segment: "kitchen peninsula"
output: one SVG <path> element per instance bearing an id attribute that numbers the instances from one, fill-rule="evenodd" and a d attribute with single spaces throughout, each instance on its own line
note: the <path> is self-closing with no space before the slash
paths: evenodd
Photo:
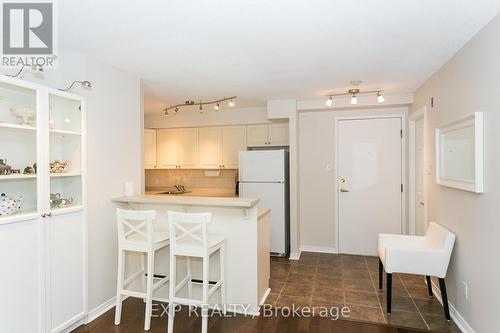
<path id="1" fill-rule="evenodd" d="M 209 227 L 209 233 L 226 235 L 226 303 L 231 306 L 230 312 L 234 304 L 241 304 L 243 307 L 235 307 L 236 312 L 246 312 L 250 314 L 257 314 L 259 305 L 263 303 L 269 292 L 270 261 L 269 256 L 269 222 L 271 210 L 257 207 L 258 199 L 232 197 L 215 197 L 172 195 L 155 195 L 149 194 L 129 197 L 121 197 L 113 199 L 121 208 L 145 209 L 152 209 L 157 211 L 157 218 L 155 222 L 155 228 L 168 231 L 167 210 L 186 212 L 212 212 L 212 221 Z M 168 251 L 164 253 L 159 253 L 156 261 L 158 265 L 156 269 L 157 274 L 168 275 L 169 260 Z M 214 254 L 213 258 L 210 262 L 210 280 L 217 280 L 219 275 L 218 254 Z M 193 263 L 193 279 L 201 279 L 201 261 Z M 179 259 L 177 269 L 178 274 L 177 281 L 182 280 L 186 265 Z M 216 304 L 221 300 L 217 291 L 210 299 L 210 304 Z M 155 295 L 156 299 L 165 299 L 169 296 L 163 294 L 159 297 Z M 202 289 L 200 285 L 199 290 L 193 289 L 194 295 Z"/>

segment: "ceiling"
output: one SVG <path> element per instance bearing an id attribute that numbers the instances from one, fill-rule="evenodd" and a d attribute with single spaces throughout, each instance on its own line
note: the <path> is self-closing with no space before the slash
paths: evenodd
<path id="1" fill-rule="evenodd" d="M 389 92 L 413 92 L 491 19 L 500 11 L 500 0 L 349 0 L 252 0 L 172 0 L 168 1 L 94 0 L 59 0 L 59 47 L 84 52 L 143 79 L 145 90 L 145 112 L 158 112 L 167 104 L 174 104 L 189 99 L 211 99 L 238 94 L 238 105 L 249 106 L 265 105 L 266 99 L 293 98 L 304 99 L 319 98 L 328 93 L 347 89 L 351 80 L 363 80 L 362 89 L 382 88 Z"/>

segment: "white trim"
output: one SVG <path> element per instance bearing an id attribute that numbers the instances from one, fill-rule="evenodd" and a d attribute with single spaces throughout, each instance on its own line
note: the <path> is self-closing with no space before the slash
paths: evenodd
<path id="1" fill-rule="evenodd" d="M 401 140 L 401 183 L 403 186 L 403 190 L 401 194 L 401 216 L 400 227 L 401 233 L 406 233 L 406 225 L 405 221 L 406 207 L 406 194 L 407 190 L 406 181 L 406 168 L 405 139 L 407 134 L 406 131 L 405 121 L 406 119 L 405 115 L 402 111 L 401 113 L 375 115 L 353 116 L 338 116 L 334 117 L 335 142 L 334 149 L 334 161 L 335 165 L 334 174 L 334 190 L 336 194 L 336 198 L 334 201 L 334 210 L 335 212 L 334 217 L 336 244 L 337 253 L 340 253 L 339 242 L 340 237 L 339 232 L 339 197 L 338 174 L 338 147 L 339 143 L 338 128 L 339 121 L 346 120 L 357 120 L 376 119 L 399 118 L 401 122 L 401 129 L 403 133 Z"/>
<path id="2" fill-rule="evenodd" d="M 259 303 L 259 307 L 263 305 L 267 299 L 271 291 L 271 288 L 267 288 L 266 291 L 261 299 Z"/>
<path id="3" fill-rule="evenodd" d="M 409 200 L 409 234 L 415 235 L 416 229 L 416 223 L 415 216 L 416 210 L 415 203 L 416 199 L 415 194 L 416 185 L 415 181 L 416 177 L 415 170 L 415 143 L 416 145 L 415 136 L 416 136 L 415 127 L 416 121 L 423 119 L 424 123 L 423 134 L 423 160 L 422 162 L 423 166 L 422 170 L 423 174 L 424 209 L 424 230 L 427 230 L 427 188 L 426 175 L 427 161 L 426 157 L 427 151 L 427 142 L 426 138 L 427 128 L 427 107 L 424 106 L 412 114 L 409 118 L 409 186 L 408 190 Z"/>
<path id="4" fill-rule="evenodd" d="M 289 256 L 289 259 L 292 260 L 298 260 L 300 259 L 301 251 L 300 249 L 299 252 L 291 252 Z"/>
<path id="5" fill-rule="evenodd" d="M 467 322 L 454 306 L 448 301 L 449 308 L 450 312 L 450 315 L 452 319 L 460 330 L 465 333 L 475 333 L 475 331 Z M 437 300 L 442 304 L 442 300 L 440 290 L 438 286 L 437 287 L 433 280 L 432 283 L 431 281 L 433 293 Z"/>
<path id="6" fill-rule="evenodd" d="M 86 323 L 87 324 L 93 321 L 111 309 L 116 305 L 116 296 L 113 296 L 112 298 L 93 309 L 89 311 L 87 316 Z M 128 296 L 125 296 L 124 299 L 128 298 Z"/>
<path id="7" fill-rule="evenodd" d="M 312 246 L 304 245 L 306 246 L 301 246 L 300 251 L 303 252 L 308 252 L 327 253 L 338 253 L 337 248 L 335 247 L 314 246 Z"/>

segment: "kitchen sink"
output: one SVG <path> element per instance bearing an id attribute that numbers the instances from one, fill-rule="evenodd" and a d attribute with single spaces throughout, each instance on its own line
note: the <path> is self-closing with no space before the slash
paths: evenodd
<path id="1" fill-rule="evenodd" d="M 164 191 L 166 192 L 161 192 L 157 194 L 170 195 L 178 195 L 190 193 L 192 191 Z"/>

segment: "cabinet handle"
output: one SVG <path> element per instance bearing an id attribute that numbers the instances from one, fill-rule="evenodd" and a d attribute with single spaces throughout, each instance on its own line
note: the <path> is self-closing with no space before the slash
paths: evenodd
<path id="1" fill-rule="evenodd" d="M 44 214 L 41 215 L 42 218 L 44 218 L 48 215 L 44 213 Z"/>
<path id="2" fill-rule="evenodd" d="M 53 216 L 52 215 L 52 213 L 50 212 L 46 215 L 49 217 Z"/>

